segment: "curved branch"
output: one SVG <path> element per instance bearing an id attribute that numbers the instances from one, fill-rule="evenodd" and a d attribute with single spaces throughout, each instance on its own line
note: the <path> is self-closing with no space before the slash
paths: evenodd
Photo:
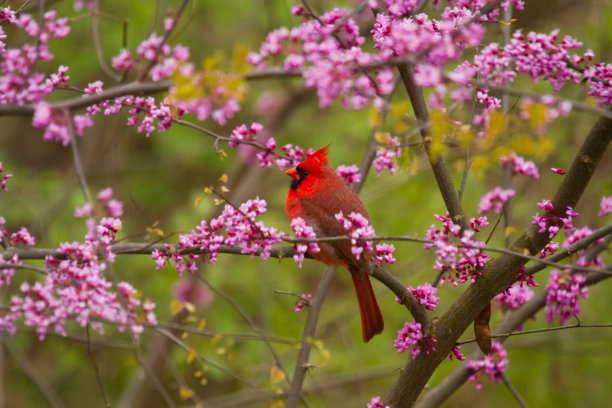
<path id="1" fill-rule="evenodd" d="M 434 408 L 439 406 L 462 385 L 463 385 L 474 372 L 466 367 L 466 362 L 482 359 L 483 355 L 481 351 L 477 349 L 463 365 L 454 370 L 451 374 L 447 376 L 435 387 L 425 393 L 419 402 L 416 406 L 418 408 Z M 493 337 L 508 333 L 514 330 L 534 315 L 545 306 L 548 290 L 545 289 L 534 296 L 531 300 L 524 304 L 518 309 L 507 313 L 502 320 L 493 331 Z M 605 279 L 611 278 L 609 274 L 601 273 L 588 275 L 585 284 L 588 286 L 593 285 Z M 503 343 L 508 337 L 498 339 Z"/>
<path id="2" fill-rule="evenodd" d="M 457 339 L 467 328 L 479 312 L 489 303 L 492 298 L 516 281 L 519 268 L 525 264 L 526 260 L 515 255 L 504 254 L 489 262 L 483 270 L 483 274 L 464 292 L 447 313 L 442 316 L 437 323 L 435 337 L 437 339 L 436 350 L 428 356 L 422 353 L 413 360 L 409 360 L 390 393 L 389 401 L 393 407 L 408 407 L 412 406 L 436 368 L 449 354 Z M 612 120 L 600 117 L 590 132 L 575 158 L 570 169 L 552 201 L 558 215 L 562 214 L 568 206 L 574 207 L 584 191 L 612 138 Z M 537 254 L 550 240 L 547 233 L 538 233 L 538 226 L 531 225 L 513 245 L 512 249 L 519 252 L 527 251 L 533 255 Z"/>
<path id="3" fill-rule="evenodd" d="M 159 81 L 161 82 L 149 83 L 133 82 L 128 84 L 111 88 L 99 94 L 86 95 L 68 99 L 63 101 L 50 103 L 51 108 L 55 110 L 69 109 L 72 110 L 83 108 L 108 100 L 123 96 L 137 94 L 148 94 L 166 91 L 172 86 L 172 81 Z M 0 116 L 7 115 L 12 115 L 31 116 L 34 112 L 34 105 L 30 104 L 23 106 L 10 104 L 0 106 Z"/>
<path id="4" fill-rule="evenodd" d="M 320 281 L 310 305 L 304 328 L 301 347 L 299 351 L 294 373 L 288 393 L 286 406 L 289 408 L 295 408 L 302 395 L 302 387 L 306 374 L 309 369 L 308 360 L 312 346 L 312 341 L 315 332 L 319 314 L 324 300 L 331 286 L 331 283 L 336 270 L 333 266 L 327 267 L 323 276 Z"/>

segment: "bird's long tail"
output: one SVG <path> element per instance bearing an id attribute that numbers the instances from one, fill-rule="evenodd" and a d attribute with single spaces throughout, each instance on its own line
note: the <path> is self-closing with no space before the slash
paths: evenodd
<path id="1" fill-rule="evenodd" d="M 355 288 L 358 300 L 361 318 L 363 339 L 367 343 L 373 336 L 382 332 L 384 327 L 383 319 L 372 288 L 368 274 L 354 266 L 349 267 Z"/>

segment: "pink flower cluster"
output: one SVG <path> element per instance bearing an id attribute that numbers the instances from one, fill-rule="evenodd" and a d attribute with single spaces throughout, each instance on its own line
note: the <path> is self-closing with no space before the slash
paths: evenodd
<path id="1" fill-rule="evenodd" d="M 359 168 L 355 165 L 348 166 L 344 165 L 339 165 L 336 169 L 337 174 L 342 178 L 347 185 L 359 184 L 361 180 L 361 175 L 359 171 Z"/>
<path id="2" fill-rule="evenodd" d="M 522 285 L 518 284 L 512 286 L 505 291 L 497 295 L 494 299 L 499 302 L 502 310 L 509 310 L 516 309 L 528 301 L 535 295 L 528 285 Z"/>
<path id="3" fill-rule="evenodd" d="M 545 310 L 547 322 L 552 322 L 557 315 L 560 317 L 560 323 L 564 324 L 574 316 L 578 316 L 581 310 L 579 301 L 579 297 L 586 298 L 588 294 L 588 288 L 585 284 L 585 272 L 581 271 L 571 271 L 568 269 L 563 271 L 556 270 L 552 270 L 550 276 L 547 286 L 548 291 Z M 578 241 L 591 235 L 594 231 L 587 227 L 572 230 L 568 237 L 563 244 L 563 248 L 566 248 Z M 590 260 L 584 258 L 585 249 L 575 254 L 576 259 L 575 264 L 587 268 L 593 266 L 600 268 L 604 268 L 604 263 L 601 257 L 597 256 Z M 598 242 L 602 242 L 601 238 Z"/>
<path id="4" fill-rule="evenodd" d="M 115 69 L 128 72 L 136 72 L 153 61 L 155 62 L 148 74 L 152 80 L 156 82 L 176 75 L 176 85 L 170 88 L 168 97 L 161 104 L 155 104 L 153 99 L 147 101 L 155 109 L 165 109 L 170 106 L 175 109 L 179 117 L 187 113 L 194 113 L 199 121 L 204 121 L 210 117 L 221 125 L 226 124 L 228 119 L 240 110 L 237 94 L 244 93 L 244 86 L 237 90 L 229 90 L 224 78 L 234 75 L 233 73 L 207 72 L 197 71 L 193 63 L 188 62 L 190 55 L 189 49 L 181 45 L 171 46 L 163 42 L 163 37 L 153 32 L 150 37 L 141 42 L 137 47 L 135 57 L 128 49 L 122 49 L 112 60 L 112 65 Z M 173 29 L 174 21 L 170 18 L 166 18 L 164 22 L 166 31 Z M 207 81 L 207 75 L 217 77 L 212 87 Z M 164 116 L 171 117 L 169 110 Z M 160 132 L 167 129 L 159 128 Z"/>
<path id="5" fill-rule="evenodd" d="M 442 229 L 433 224 L 426 234 L 426 238 L 433 242 L 425 244 L 424 249 L 436 248 L 436 258 L 434 269 L 438 271 L 447 271 L 456 270 L 455 274 L 445 274 L 441 279 L 440 283 L 441 285 L 447 280 L 456 286 L 469 280 L 472 282 L 480 275 L 479 268 L 485 265 L 488 259 L 488 255 L 482 251 L 486 244 L 481 241 L 477 241 L 473 240 L 475 232 L 479 226 L 484 226 L 489 225 L 485 217 L 470 220 L 470 224 L 475 226 L 475 229 L 461 232 L 461 227 L 453 222 L 448 213 L 445 216 L 435 215 L 435 218 L 442 223 Z"/>
<path id="6" fill-rule="evenodd" d="M 587 298 L 588 290 L 585 284 L 586 279 L 584 275 L 579 273 L 571 273 L 568 271 L 561 272 L 557 270 L 551 270 L 550 277 L 547 286 L 548 291 L 545 310 L 547 323 L 551 323 L 558 314 L 561 326 L 571 319 L 571 318 L 580 314 L 581 309 L 579 301 L 579 297 Z"/>
<path id="7" fill-rule="evenodd" d="M 478 214 L 484 214 L 492 210 L 498 214 L 502 212 L 504 203 L 510 200 L 515 195 L 515 191 L 512 189 L 503 189 L 498 186 L 491 191 L 490 191 L 483 196 L 479 204 Z"/>
<path id="8" fill-rule="evenodd" d="M 533 161 L 527 161 L 522 157 L 513 152 L 510 156 L 504 156 L 500 157 L 500 162 L 503 164 L 512 164 L 512 170 L 514 174 L 521 174 L 535 179 L 539 179 L 539 172 L 537 167 Z"/>
<path id="9" fill-rule="evenodd" d="M 369 403 L 367 403 L 367 407 L 365 408 L 389 408 L 389 406 L 385 406 L 382 402 L 380 402 L 381 397 L 379 396 L 375 396 L 377 397 L 373 397 Z"/>
<path id="10" fill-rule="evenodd" d="M 393 175 L 398 168 L 397 159 L 401 158 L 401 145 L 398 137 L 392 137 L 388 134 L 384 134 L 385 142 L 376 149 L 376 156 L 373 162 L 374 170 L 379 178 L 383 170 L 388 170 Z"/>
<path id="11" fill-rule="evenodd" d="M 316 234 L 314 233 L 313 228 L 307 225 L 305 221 L 300 216 L 291 220 L 291 227 L 295 234 L 296 238 L 316 238 Z M 320 251 L 320 249 L 317 243 L 300 243 L 294 245 L 296 253 L 293 257 L 297 264 L 301 268 L 303 259 L 306 252 L 316 253 Z"/>
<path id="12" fill-rule="evenodd" d="M 129 108 L 129 116 L 127 120 L 127 126 L 137 126 L 137 133 L 144 133 L 147 138 L 156 130 L 157 123 L 157 131 L 161 133 L 169 129 L 172 125 L 173 117 L 170 105 L 163 103 L 157 104 L 154 98 L 150 96 L 148 97 L 127 95 L 115 98 L 113 101 L 106 100 L 98 104 L 87 107 L 87 115 L 91 117 L 101 112 L 105 115 L 109 115 L 118 113 L 126 107 Z M 76 116 L 75 118 L 75 128 L 76 126 Z M 144 117 L 140 117 L 141 113 Z"/>
<path id="13" fill-rule="evenodd" d="M 451 361 L 455 359 L 455 357 L 458 361 L 462 361 L 466 360 L 466 357 L 462 354 L 460 350 L 460 346 L 455 345 L 455 346 L 452 347 L 451 352 L 449 355 L 449 358 Z"/>
<path id="14" fill-rule="evenodd" d="M 312 298 L 312 296 L 309 292 L 308 294 L 303 294 L 300 296 L 304 299 L 307 299 L 308 301 L 302 300 L 298 301 L 294 307 L 294 311 L 297 312 L 301 311 L 305 306 L 309 305 L 309 302 Z"/>
<path id="15" fill-rule="evenodd" d="M 567 172 L 561 168 L 551 168 L 550 170 L 554 173 L 559 175 L 563 175 L 567 174 Z"/>
<path id="16" fill-rule="evenodd" d="M 255 141 L 258 134 L 263 130 L 263 126 L 260 123 L 254 122 L 248 127 L 244 124 L 240 125 L 233 130 L 230 137 L 231 141 L 228 143 L 230 147 L 235 148 L 239 146 L 241 141 Z"/>
<path id="17" fill-rule="evenodd" d="M 392 264 L 396 262 L 396 260 L 393 255 L 395 248 L 393 244 L 380 243 L 382 244 L 376 244 L 376 257 L 379 264 L 386 263 Z"/>
<path id="18" fill-rule="evenodd" d="M 427 309 L 433 311 L 436 309 L 438 303 L 440 298 L 436 295 L 437 289 L 427 282 L 423 285 L 419 285 L 415 290 L 411 285 L 407 288 L 423 306 Z M 396 297 L 395 301 L 400 304 L 404 304 L 400 298 Z"/>
<path id="19" fill-rule="evenodd" d="M 210 117 L 220 125 L 224 126 L 231 117 L 242 108 L 239 103 L 246 91 L 246 86 L 240 82 L 242 77 L 236 72 L 224 72 L 217 68 L 211 68 L 206 71 L 197 71 L 192 63 L 181 63 L 176 70 L 181 81 L 188 84 L 185 88 L 193 95 L 185 97 L 185 91 L 178 86 L 170 87 L 169 96 L 165 101 L 173 106 L 181 116 L 187 113 L 195 114 L 198 120 L 203 121 Z M 181 58 L 187 59 L 188 55 L 187 48 L 181 48 Z"/>
<path id="20" fill-rule="evenodd" d="M 276 141 L 273 137 L 269 137 L 265 145 L 265 150 L 258 152 L 255 149 L 243 150 L 244 158 L 249 160 L 253 155 L 261 167 L 270 167 L 276 164 L 281 171 L 291 166 L 296 166 L 308 157 L 313 154 L 314 150 L 310 149 L 305 152 L 301 147 L 290 144 L 284 145 L 281 150 L 283 155 L 275 152 L 277 145 Z M 243 124 L 237 127 L 233 130 L 228 143 L 230 147 L 234 148 L 243 147 L 250 147 L 244 142 L 259 142 L 259 138 L 264 134 L 263 126 L 257 122 L 253 122 L 250 126 Z"/>
<path id="21" fill-rule="evenodd" d="M 65 326 L 67 321 L 74 320 L 83 327 L 90 324 L 93 328 L 102 333 L 104 322 L 113 323 L 121 332 L 128 326 L 136 337 L 143 331 L 143 323 L 157 324 L 154 312 L 154 303 L 141 301 L 138 291 L 125 281 L 117 284 L 118 292 L 113 291 L 113 283 L 105 278 L 106 263 L 115 260 L 110 247 L 122 222 L 115 218 L 103 218 L 98 224 L 92 217 L 87 220 L 88 232 L 84 243 L 61 243 L 57 256 L 46 256 L 46 275 L 44 281 L 24 282 L 20 285 L 21 296 L 13 296 L 10 302 L 9 311 L 0 318 L 0 330 L 5 330 L 12 336 L 17 331 L 16 322 L 23 316 L 25 326 L 35 327 L 41 341 L 45 338 L 47 331 L 52 328 L 61 335 L 66 335 Z M 22 229 L 19 240 L 30 245 L 34 243 Z M 112 200 L 112 192 L 107 191 L 103 192 L 101 201 L 108 203 Z"/>
<path id="22" fill-rule="evenodd" d="M 598 214 L 599 218 L 600 217 L 604 216 L 612 212 L 612 196 L 602 197 L 600 204 L 600 210 Z"/>
<path id="23" fill-rule="evenodd" d="M 578 215 L 569 205 L 564 213 L 565 217 L 560 217 L 555 215 L 555 208 L 549 200 L 543 200 L 537 204 L 538 207 L 546 211 L 550 216 L 541 216 L 537 212 L 531 224 L 540 226 L 538 233 L 549 232 L 549 238 L 553 238 L 563 227 L 568 236 L 569 231 L 573 230 L 572 219 Z"/>
<path id="24" fill-rule="evenodd" d="M 4 41 L 7 37 L 0 25 L 0 105 L 12 103 L 22 106 L 28 103 L 36 103 L 41 101 L 44 96 L 52 92 L 62 82 L 33 70 L 38 62 L 53 60 L 53 55 L 49 52 L 48 43 L 51 38 L 62 38 L 69 34 L 68 18 L 56 18 L 58 14 L 54 11 L 45 12 L 43 26 L 39 25 L 38 20 L 29 14 L 22 13 L 18 16 L 8 7 L 0 8 L 0 23 L 9 23 L 23 30 L 29 36 L 34 38 L 33 43 L 26 43 L 20 48 L 7 48 Z"/>
<path id="25" fill-rule="evenodd" d="M 372 242 L 367 240 L 359 240 L 363 238 L 370 238 L 376 235 L 374 230 L 370 224 L 368 219 L 359 213 L 351 212 L 346 218 L 341 210 L 339 213 L 335 214 L 336 220 L 341 223 L 351 238 L 351 251 L 354 256 L 358 260 L 364 251 L 369 252 L 373 250 Z"/>
<path id="26" fill-rule="evenodd" d="M 200 255 L 187 252 L 197 250 L 208 252 L 208 260 L 215 265 L 221 245 L 240 248 L 242 254 L 249 254 L 253 259 L 258 251 L 263 262 L 269 258 L 272 245 L 282 242 L 282 238 L 285 234 L 274 228 L 264 226 L 263 221 L 257 221 L 256 217 L 266 212 L 266 201 L 258 198 L 249 200 L 238 207 L 226 204 L 221 215 L 211 220 L 209 224 L 204 220 L 189 234 L 180 235 L 178 243 L 174 249 L 166 243 L 166 251 L 155 250 L 152 254 L 152 258 L 158 265 L 156 269 L 162 269 L 169 260 L 175 262 L 175 267 L 180 276 L 185 269 L 192 273 L 197 270 L 196 261 Z"/>
<path id="27" fill-rule="evenodd" d="M 68 123 L 68 119 L 63 111 L 57 109 L 53 109 L 47 102 L 42 101 L 36 104 L 32 122 L 32 126 L 36 128 L 45 128 L 43 139 L 46 141 L 54 141 L 59 142 L 66 146 L 70 144 L 70 135 Z M 83 136 L 85 127 L 86 129 L 94 125 L 90 117 L 86 115 L 75 115 L 72 119 L 76 135 Z"/>
<path id="28" fill-rule="evenodd" d="M 537 130 L 541 133 L 546 132 L 547 126 L 559 117 L 560 115 L 567 116 L 572 108 L 572 103 L 568 101 L 558 101 L 553 95 L 544 95 L 538 98 L 527 97 L 522 99 L 520 105 L 520 111 L 519 115 L 521 119 L 527 121 L 531 120 L 533 124 L 532 109 L 536 104 L 544 108 L 543 117 L 538 114 L 535 119 L 539 120 L 536 124 Z"/>
<path id="29" fill-rule="evenodd" d="M 3 165 L 1 161 L 0 163 L 0 189 L 6 191 L 8 191 L 7 184 L 7 180 L 14 176 L 11 174 L 6 174 L 2 175 L 1 173 L 3 172 Z"/>
<path id="30" fill-rule="evenodd" d="M 18 231 L 9 235 L 9 232 L 4 229 L 5 221 L 4 217 L 0 216 L 0 242 L 4 243 L 9 246 L 21 245 L 30 246 L 35 245 L 35 240 L 28 231 L 27 228 L 23 227 Z M 0 287 L 4 284 L 10 285 L 10 281 L 17 269 L 6 266 L 11 265 L 16 267 L 22 264 L 17 253 L 10 259 L 6 260 L 0 255 L 0 266 L 4 266 L 0 270 Z"/>
<path id="31" fill-rule="evenodd" d="M 422 351 L 428 354 L 436 349 L 434 345 L 437 341 L 436 339 L 425 336 L 421 333 L 421 324 L 415 321 L 405 323 L 404 327 L 398 331 L 398 335 L 394 343 L 394 348 L 401 353 L 407 350 L 410 350 L 413 360 Z"/>
<path id="32" fill-rule="evenodd" d="M 268 34 L 258 53 L 250 53 L 246 60 L 259 69 L 265 69 L 271 66 L 280 65 L 287 71 L 302 70 L 306 88 L 316 88 L 321 109 L 328 107 L 336 97 L 340 96 L 344 108 L 362 109 L 368 102 L 392 90 L 393 74 L 388 67 L 372 69 L 369 73 L 364 73 L 364 68 L 379 59 L 374 55 L 361 49 L 366 39 L 359 34 L 359 28 L 353 18 L 345 18 L 349 10 L 335 9 L 316 19 L 305 16 L 301 25 L 290 30 L 284 27 L 273 31 Z M 304 15 L 297 8 L 294 14 Z"/>
<path id="33" fill-rule="evenodd" d="M 502 380 L 501 377 L 502 373 L 506 371 L 508 364 L 507 352 L 499 342 L 493 340 L 491 348 L 491 352 L 482 359 L 468 362 L 466 367 L 475 372 L 468 379 L 469 382 L 477 381 L 476 386 L 477 391 L 482 388 L 482 375 L 486 374 L 490 380 L 499 384 Z"/>

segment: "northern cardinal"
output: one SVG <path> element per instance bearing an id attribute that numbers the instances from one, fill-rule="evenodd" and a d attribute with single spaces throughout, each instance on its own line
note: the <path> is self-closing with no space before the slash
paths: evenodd
<path id="1" fill-rule="evenodd" d="M 334 215 L 341 211 L 347 216 L 352 212 L 359 213 L 369 220 L 369 216 L 358 195 L 349 189 L 343 180 L 326 160 L 329 145 L 315 153 L 297 166 L 287 170 L 286 174 L 293 178 L 287 197 L 286 208 L 290 220 L 300 217 L 313 229 L 317 237 L 329 237 L 346 235 L 343 225 L 335 219 Z M 375 335 L 382 332 L 384 325 L 382 316 L 370 283 L 368 273 L 371 269 L 371 251 L 364 251 L 358 259 L 352 254 L 350 242 L 346 241 L 328 242 L 317 243 L 321 251 L 311 254 L 315 259 L 328 265 L 343 266 L 350 271 L 357 295 L 361 318 L 363 339 L 366 343 Z"/>

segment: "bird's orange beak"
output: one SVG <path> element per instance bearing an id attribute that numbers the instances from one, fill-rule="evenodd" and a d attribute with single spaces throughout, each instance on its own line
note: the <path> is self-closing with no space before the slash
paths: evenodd
<path id="1" fill-rule="evenodd" d="M 286 171 L 285 170 L 285 175 L 286 174 L 295 180 L 298 180 L 299 178 L 296 167 L 294 167 L 290 169 Z"/>

